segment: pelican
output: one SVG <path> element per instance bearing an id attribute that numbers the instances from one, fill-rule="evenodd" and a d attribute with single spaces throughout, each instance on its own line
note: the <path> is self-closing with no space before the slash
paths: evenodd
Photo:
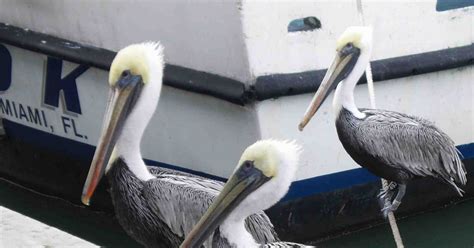
<path id="1" fill-rule="evenodd" d="M 294 142 L 271 140 L 261 140 L 248 147 L 243 153 L 236 169 L 218 196 L 182 244 L 181 248 L 199 247 L 217 227 L 220 233 L 226 238 L 232 247 L 237 248 L 268 247 L 313 247 L 287 242 L 276 242 L 268 243 L 262 246 L 257 243 L 245 228 L 244 220 L 250 215 L 269 208 L 280 200 L 287 192 L 296 172 L 301 148 Z"/>
<path id="2" fill-rule="evenodd" d="M 421 118 L 391 111 L 375 109 L 358 109 L 354 102 L 353 91 L 370 60 L 372 45 L 372 30 L 368 27 L 350 27 L 342 35 L 337 42 L 337 54 L 307 110 L 299 126 L 301 132 L 305 126 L 328 96 L 333 88 L 337 85 L 333 102 L 333 107 L 336 113 L 336 128 L 340 141 L 347 152 L 356 162 L 376 175 L 391 181 L 389 190 L 382 190 L 379 196 L 383 203 L 387 199 L 391 201 L 382 210 L 385 216 L 398 208 L 405 193 L 407 183 L 411 180 L 418 177 L 433 177 L 441 180 L 452 186 L 461 197 L 464 190 L 459 188 L 457 184 L 466 185 L 466 171 L 453 141 L 432 123 Z M 398 188 L 397 194 L 392 202 L 393 196 Z"/>
<path id="3" fill-rule="evenodd" d="M 157 105 L 161 90 L 164 64 L 162 45 L 151 42 L 131 45 L 119 51 L 112 63 L 109 75 L 110 93 L 102 131 L 84 187 L 81 201 L 87 206 L 103 174 L 107 174 L 111 186 L 110 192 L 118 221 L 128 234 L 145 247 L 178 247 L 186 235 L 197 222 L 222 188 L 223 183 L 201 177 L 162 168 L 147 168 L 140 153 L 140 141 Z M 257 240 L 262 243 L 277 240 L 272 224 L 262 211 L 246 219 L 246 227 Z M 210 247 L 214 244 L 221 244 L 226 242 L 221 234 L 215 232 L 203 246 Z"/>

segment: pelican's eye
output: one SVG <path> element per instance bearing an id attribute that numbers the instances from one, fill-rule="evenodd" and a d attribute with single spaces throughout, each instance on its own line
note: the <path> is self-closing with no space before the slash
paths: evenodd
<path id="1" fill-rule="evenodd" d="M 254 166 L 254 162 L 252 161 L 245 161 L 243 164 L 244 171 L 245 170 L 247 171 L 253 168 Z"/>
<path id="2" fill-rule="evenodd" d="M 130 70 L 124 70 L 121 75 L 121 77 L 125 77 L 130 75 L 131 74 Z"/>
<path id="3" fill-rule="evenodd" d="M 339 53 L 340 56 L 343 57 L 347 57 L 345 56 L 352 54 L 361 52 L 360 51 L 360 49 L 358 47 L 354 46 L 352 42 L 351 42 L 349 43 L 348 43 L 343 47 Z"/>
<path id="4" fill-rule="evenodd" d="M 255 168 L 254 161 L 247 160 L 243 162 L 242 163 L 236 172 L 236 175 L 240 178 L 245 178 L 251 175 Z"/>

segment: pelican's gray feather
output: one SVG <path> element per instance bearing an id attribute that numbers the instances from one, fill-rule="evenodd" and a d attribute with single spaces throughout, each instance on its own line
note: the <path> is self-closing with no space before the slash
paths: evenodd
<path id="1" fill-rule="evenodd" d="M 269 243 L 261 246 L 261 248 L 305 248 L 316 247 L 314 246 L 310 246 L 296 243 L 288 242 L 272 242 L 274 243 Z"/>
<path id="2" fill-rule="evenodd" d="M 224 183 L 205 178 L 182 173 L 179 175 L 172 173 L 162 173 L 155 179 L 147 181 L 143 190 L 146 198 L 151 200 L 150 204 L 159 215 L 162 220 L 168 225 L 175 234 L 181 237 L 190 232 L 194 226 L 204 214 L 215 198 L 223 187 Z M 248 218 L 246 222 L 248 230 L 259 243 L 263 243 L 275 241 L 276 234 L 270 221 L 264 213 L 261 212 L 257 215 L 253 215 Z M 205 247 L 212 247 L 213 240 L 216 242 L 212 235 L 204 244 Z"/>
<path id="3" fill-rule="evenodd" d="M 413 176 L 430 176 L 442 179 L 453 186 L 458 193 L 462 195 L 462 191 L 455 183 L 466 184 L 466 171 L 454 143 L 449 137 L 430 122 L 421 118 L 390 111 L 373 109 L 360 109 L 367 116 L 362 119 L 356 119 L 347 109 L 342 109 L 337 121 L 338 133 L 344 146 L 355 160 L 363 166 L 363 164 L 377 163 L 386 165 L 398 171 L 398 178 L 388 178 L 394 181 L 403 181 Z M 373 171 L 381 168 L 368 168 Z"/>
<path id="4" fill-rule="evenodd" d="M 149 203 L 153 210 L 157 213 L 159 218 L 164 221 L 177 236 L 182 237 L 189 233 L 205 212 L 212 202 L 214 196 L 218 194 L 218 190 L 211 188 L 215 181 L 207 180 L 201 180 L 187 176 L 171 174 L 163 174 L 154 179 L 150 180 L 145 183 L 143 190 L 145 198 L 149 199 Z M 204 247 L 212 247 L 212 234 L 209 239 L 204 243 Z"/>
<path id="5" fill-rule="evenodd" d="M 186 173 L 167 169 L 154 167 L 147 168 L 158 178 L 144 182 L 137 179 L 122 160 L 118 159 L 107 174 L 111 185 L 111 193 L 117 216 L 122 226 L 128 234 L 147 247 L 178 247 L 183 240 L 185 234 L 189 233 L 192 228 L 199 220 L 222 188 L 224 183 Z M 246 222 L 249 231 L 259 243 L 275 242 L 279 240 L 271 222 L 265 214 L 262 212 L 249 217 Z M 211 247 L 211 244 L 228 244 L 227 240 L 219 235 L 210 239 L 205 243 L 205 247 Z"/>

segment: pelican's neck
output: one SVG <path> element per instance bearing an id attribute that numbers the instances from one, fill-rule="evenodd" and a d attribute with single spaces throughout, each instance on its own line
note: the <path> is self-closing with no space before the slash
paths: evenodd
<path id="1" fill-rule="evenodd" d="M 342 108 L 344 108 L 351 112 L 356 118 L 361 119 L 365 117 L 364 113 L 360 112 L 355 103 L 354 98 L 354 90 L 357 83 L 363 74 L 367 66 L 370 61 L 370 51 L 366 51 L 362 50 L 357 62 L 352 71 L 347 77 L 347 78 L 340 82 L 336 89 L 335 94 L 333 101 L 333 107 L 336 113 L 336 118 L 337 118 Z"/>
<path id="2" fill-rule="evenodd" d="M 245 227 L 245 217 L 231 213 L 226 219 L 220 226 L 220 231 L 221 235 L 227 239 L 231 247 L 240 248 L 250 248 L 259 247 L 259 245 Z"/>
<path id="3" fill-rule="evenodd" d="M 161 84 L 154 82 L 150 82 L 143 88 L 140 96 L 135 106 L 128 116 L 121 133 L 115 146 L 114 153 L 114 157 L 121 157 L 125 162 L 129 169 L 141 180 L 146 181 L 155 178 L 148 170 L 144 162 L 141 154 L 140 145 L 144 132 L 154 113 L 158 102 L 161 89 Z"/>
<path id="4" fill-rule="evenodd" d="M 122 133 L 116 144 L 114 151 L 114 156 L 122 158 L 129 169 L 139 180 L 146 181 L 155 178 L 148 170 L 143 160 L 140 149 L 140 143 L 143 133 L 136 129 L 135 130 L 125 127 Z"/>
<path id="5" fill-rule="evenodd" d="M 333 102 L 333 107 L 335 111 L 336 115 L 336 120 L 339 115 L 340 111 L 344 108 L 351 112 L 356 118 L 361 119 L 365 117 L 365 114 L 359 111 L 359 110 L 355 104 L 354 98 L 354 94 L 353 93 L 355 85 L 349 85 L 344 81 L 339 84 L 336 89 Z"/>

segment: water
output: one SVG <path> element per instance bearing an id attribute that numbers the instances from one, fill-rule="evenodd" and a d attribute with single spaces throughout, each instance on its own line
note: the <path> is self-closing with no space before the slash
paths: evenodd
<path id="1" fill-rule="evenodd" d="M 104 247 L 140 247 L 137 243 L 126 235 L 111 214 L 91 211 L 84 206 L 72 204 L 61 199 L 42 195 L 14 185 L 6 181 L 0 180 L 0 206 L 8 208 L 78 237 L 61 240 L 56 236 L 47 236 L 50 227 L 40 227 L 31 235 L 20 228 L 15 228 L 15 231 L 20 232 L 16 237 L 23 239 L 22 243 L 17 240 L 14 246 L 30 247 L 29 244 L 40 244 L 44 247 L 61 243 L 60 247 L 81 247 L 85 244 L 91 245 L 87 242 Z M 445 247 L 459 247 L 474 248 L 474 200 L 468 200 L 458 204 L 403 219 L 398 221 L 402 236 L 406 247 L 428 248 Z M 317 243 L 318 247 L 328 248 L 349 247 L 360 248 L 383 247 L 395 247 L 389 226 L 385 224 L 330 240 Z M 1 234 L 14 237 L 14 233 L 11 229 L 10 232 Z M 83 244 L 80 239 L 88 241 Z M 39 233 L 45 234 L 35 236 Z"/>
<path id="2" fill-rule="evenodd" d="M 399 220 L 398 223 L 405 247 L 427 248 L 446 247 L 459 247 L 474 248 L 474 200 L 469 200 L 455 205 L 418 215 Z M 349 247 L 355 248 L 362 247 L 366 248 L 377 247 L 396 247 L 391 232 L 389 225 L 385 224 L 330 240 L 316 244 L 320 247 L 330 248 Z"/>

